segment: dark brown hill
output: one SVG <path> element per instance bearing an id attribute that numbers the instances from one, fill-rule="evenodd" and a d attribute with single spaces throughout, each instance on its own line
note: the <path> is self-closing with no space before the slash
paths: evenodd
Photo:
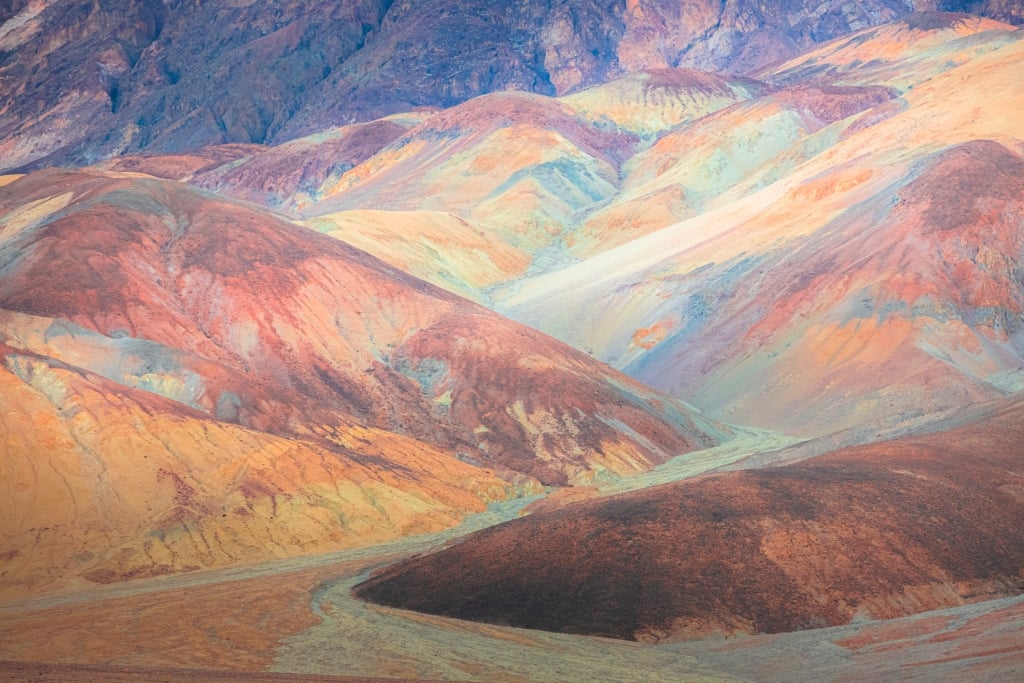
<path id="1" fill-rule="evenodd" d="M 986 419 L 952 431 L 841 450 L 804 463 L 771 469 L 721 473 L 531 516 L 477 533 L 452 547 L 388 567 L 356 589 L 358 596 L 384 604 L 448 616 L 548 630 L 647 640 L 698 638 L 718 634 L 773 633 L 846 623 L 856 617 L 888 618 L 1024 590 L 1024 406 L 1019 400 Z"/>

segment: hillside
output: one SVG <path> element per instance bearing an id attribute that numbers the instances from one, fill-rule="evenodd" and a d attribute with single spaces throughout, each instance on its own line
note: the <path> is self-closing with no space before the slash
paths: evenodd
<path id="1" fill-rule="evenodd" d="M 686 408 L 568 347 L 391 268 L 358 250 L 260 210 L 200 192 L 179 183 L 130 174 L 49 169 L 0 187 L 0 330 L 4 411 L 0 449 L 6 471 L 2 537 L 4 590 L 22 590 L 79 574 L 102 581 L 347 547 L 453 525 L 493 501 L 552 486 L 640 470 L 713 441 L 722 433 Z"/>
<path id="2" fill-rule="evenodd" d="M 903 680 L 1016 682 L 1024 665 L 1024 52 L 1024 7 L 1018 0 L 528 0 L 519 3 L 368 0 L 7 0 L 0 12 L 0 679 L 407 680 L 690 682 Z"/>
<path id="3" fill-rule="evenodd" d="M 816 45 L 865 27 L 890 22 L 914 10 L 961 9 L 1019 23 L 1024 20 L 1020 7 L 1008 0 L 974 2 L 873 0 L 852 5 L 837 0 L 790 2 L 695 2 L 684 5 L 663 0 L 565 2 L 541 0 L 513 4 L 476 1 L 459 3 L 358 0 L 342 3 L 302 0 L 269 9 L 257 2 L 199 3 L 176 0 L 53 1 L 13 0 L 0 8 L 0 84 L 9 95 L 0 106 L 0 171 L 88 163 L 130 151 L 180 153 L 219 143 L 279 143 L 339 125 L 362 122 L 422 107 L 449 107 L 482 94 L 511 90 L 561 96 L 630 72 L 681 67 L 745 74 L 795 56 Z"/>
<path id="4" fill-rule="evenodd" d="M 775 468 L 722 473 L 542 512 L 476 533 L 447 548 L 409 559 L 379 571 L 354 589 L 358 596 L 378 603 L 440 615 L 522 627 L 648 641 L 680 640 L 790 631 L 849 623 L 852 619 L 884 619 L 1017 593 L 1023 588 L 1024 547 L 1017 541 L 1024 516 L 1024 452 L 1024 408 L 1018 399 L 980 422 L 951 431 L 840 450 L 804 463 Z"/>
<path id="5" fill-rule="evenodd" d="M 1022 140 L 1017 116 L 1024 106 L 1024 90 L 1006 75 L 1021 69 L 1024 46 L 1019 33 L 1000 29 L 971 34 L 978 51 L 961 64 L 948 60 L 947 40 L 960 45 L 961 36 L 941 26 L 931 30 L 944 71 L 933 76 L 937 61 L 916 55 L 903 73 L 921 69 L 920 82 L 901 96 L 844 117 L 841 104 L 877 91 L 843 91 L 843 98 L 820 90 L 785 90 L 690 123 L 663 138 L 629 164 L 642 201 L 637 238 L 564 269 L 516 285 L 497 301 L 497 309 L 582 348 L 652 385 L 710 409 L 717 417 L 811 435 L 862 425 L 886 426 L 1017 391 L 1021 364 L 1021 284 L 1016 274 L 1024 254 L 1020 240 Z M 655 220 L 694 209 L 671 197 L 690 197 L 698 206 L 705 191 L 703 212 L 663 226 Z M 629 200 L 596 213 L 590 231 L 601 228 L 596 219 L 630 211 Z M 814 122 L 814 106 L 835 105 L 830 126 Z M 713 154 L 687 156 L 705 138 Z M 606 233 L 620 235 L 614 222 L 605 222 Z"/>

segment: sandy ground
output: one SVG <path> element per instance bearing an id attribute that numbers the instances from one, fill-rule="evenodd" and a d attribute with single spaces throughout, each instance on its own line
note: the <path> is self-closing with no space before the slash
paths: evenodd
<path id="1" fill-rule="evenodd" d="M 11 683 L 93 683 L 100 680 L 109 683 L 161 683 L 165 682 L 212 683 L 231 683 L 235 681 L 277 683 L 371 683 L 392 681 L 396 679 L 364 678 L 276 673 L 207 671 L 179 669 L 135 668 L 122 667 L 10 662 L 0 662 L 0 676 Z"/>

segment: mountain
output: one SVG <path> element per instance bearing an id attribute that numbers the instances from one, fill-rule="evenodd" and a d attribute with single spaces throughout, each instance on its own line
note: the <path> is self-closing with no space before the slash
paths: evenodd
<path id="1" fill-rule="evenodd" d="M 730 105 L 672 128 L 624 163 L 618 191 L 612 200 L 594 208 L 566 238 L 569 251 L 579 257 L 592 256 L 765 187 L 780 178 L 810 156 L 821 152 L 821 136 L 814 135 L 827 127 L 885 103 L 896 95 L 886 87 L 795 86 L 774 91 L 766 85 L 763 89 L 771 92 Z"/>
<path id="2" fill-rule="evenodd" d="M 397 266 L 459 294 L 500 307 L 504 291 L 523 280 L 566 265 L 761 190 L 841 141 L 835 135 L 860 112 L 873 111 L 856 125 L 866 127 L 904 107 L 903 93 L 974 57 L 1016 41 L 1019 36 L 1005 23 L 960 15 L 931 13 L 916 15 L 836 41 L 761 75 L 771 82 L 721 77 L 688 69 L 661 69 L 630 74 L 558 99 L 511 93 L 488 94 L 442 112 L 420 112 L 334 129 L 277 146 L 214 146 L 207 154 L 223 154 L 227 148 L 247 151 L 173 176 L 215 191 L 301 214 L 312 227 L 350 241 Z M 107 168 L 165 173 L 172 156 L 126 156 L 102 164 Z M 868 54 L 887 55 L 864 67 Z"/>
<path id="3" fill-rule="evenodd" d="M 128 155 L 99 165 L 113 170 L 143 172 L 181 180 L 224 194 L 303 215 L 308 225 L 363 248 L 389 263 L 455 292 L 486 303 L 491 288 L 575 259 L 562 244 L 583 216 L 619 195 L 624 163 L 661 133 L 768 90 L 768 85 L 748 79 L 730 79 L 683 69 L 637 73 L 560 99 L 520 93 L 497 93 L 479 97 L 441 112 L 422 112 L 337 128 L 275 146 L 220 145 L 188 155 Z M 609 243 L 621 236 L 604 234 Z"/>
<path id="4" fill-rule="evenodd" d="M 901 20 L 839 38 L 764 71 L 759 74 L 776 84 L 797 82 L 836 85 L 888 85 L 904 92 L 971 59 L 1017 39 L 1013 27 L 1001 21 L 956 13 L 925 12 L 909 15 Z"/>
<path id="5" fill-rule="evenodd" d="M 717 417 L 811 435 L 866 425 L 884 427 L 1019 390 L 1021 365 L 1021 212 L 1022 142 L 1016 114 L 1024 108 L 1024 90 L 1005 75 L 1023 68 L 1024 46 L 1019 31 L 970 29 L 975 24 L 944 16 L 958 28 L 951 35 L 946 22 L 927 30 L 936 57 L 916 53 L 903 73 L 921 78 L 892 100 L 875 91 L 823 91 L 819 85 L 778 92 L 691 123 L 660 139 L 631 167 L 635 195 L 623 193 L 622 214 L 628 213 L 630 196 L 640 195 L 638 238 L 566 268 L 519 284 L 497 299 L 498 309 L 597 355 L 645 382 L 710 409 Z M 847 43 L 907 35 L 906 23 L 853 35 Z M 617 236 L 614 202 L 595 215 L 590 226 Z M 683 196 L 704 211 L 668 226 L 655 222 L 692 209 Z M 947 40 L 968 52 L 962 60 L 950 60 Z M 779 72 L 789 78 L 794 65 L 784 65 Z M 814 106 L 821 107 L 829 119 L 813 115 Z M 701 150 L 687 157 L 687 142 Z M 844 52 L 828 46 L 825 56 Z M 716 142 L 700 148 L 704 136 Z"/>
<path id="6" fill-rule="evenodd" d="M 323 675 L 490 680 L 1018 679 L 1022 649 L 1024 304 L 1024 30 L 1020 3 L 1003 0 L 781 0 L 441 2 L 346 1 L 13 0 L 0 4 L 0 259 L 0 654 L 5 674 L 143 677 L 173 669 L 193 678 Z M 20 662 L 60 662 L 48 672 Z"/>
<path id="7" fill-rule="evenodd" d="M 481 531 L 448 548 L 415 557 L 380 570 L 355 589 L 359 596 L 382 604 L 436 614 L 537 629 L 647 641 L 783 632 L 849 623 L 853 619 L 883 619 L 1021 592 L 1024 547 L 1017 541 L 1024 518 L 1024 467 L 1019 446 L 1024 442 L 1024 406 L 1019 399 L 1002 404 L 983 420 L 954 430 L 841 450 L 806 462 L 782 467 L 719 473 L 536 514 Z"/>
<path id="8" fill-rule="evenodd" d="M 275 207 L 291 204 L 299 194 L 308 195 L 325 183 L 367 160 L 426 118 L 425 114 L 404 114 L 366 123 L 327 129 L 316 134 L 271 147 L 263 145 L 237 143 L 204 147 L 189 153 L 174 155 L 125 155 L 100 163 L 97 167 L 117 171 L 143 173 L 163 178 L 177 180 L 233 197 Z"/>
<path id="9" fill-rule="evenodd" d="M 748 74 L 854 30 L 895 20 L 914 10 L 961 9 L 1019 23 L 1024 19 L 1016 3 L 1000 0 L 978 2 L 878 0 L 851 5 L 837 0 L 694 2 L 683 5 L 665 0 L 588 1 L 532 0 L 527 3 L 462 2 L 457 6 L 435 0 L 419 3 L 365 0 L 341 3 L 302 0 L 267 9 L 257 2 L 199 3 L 176 0 L 53 1 L 13 0 L 0 9 L 0 87 L 9 95 L 0 106 L 1 170 L 87 163 L 140 150 L 179 153 L 226 142 L 278 143 L 338 126 L 425 107 L 448 107 L 485 93 L 512 90 L 562 96 L 631 72 L 680 67 Z"/>
<path id="10" fill-rule="evenodd" d="M 78 575 L 101 581 L 346 547 L 454 525 L 467 514 L 512 495 L 646 469 L 679 453 L 708 445 L 725 433 L 690 409 L 547 337 L 402 273 L 361 251 L 246 204 L 215 197 L 180 183 L 136 174 L 54 169 L 23 176 L 0 187 L 0 334 L 4 409 L 0 446 L 7 471 L 3 518 L 4 589 L 18 591 Z"/>

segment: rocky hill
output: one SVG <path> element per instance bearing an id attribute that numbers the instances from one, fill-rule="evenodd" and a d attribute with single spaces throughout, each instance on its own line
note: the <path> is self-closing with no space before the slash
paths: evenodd
<path id="1" fill-rule="evenodd" d="M 0 593 L 31 590 L 77 576 L 106 581 L 349 547 L 446 527 L 493 502 L 540 489 L 644 470 L 677 454 L 713 443 L 724 434 L 685 406 L 646 388 L 585 354 L 403 273 L 342 242 L 283 220 L 273 214 L 174 182 L 135 174 L 51 169 L 0 186 L 0 447 L 6 492 L 0 503 Z"/>
<path id="2" fill-rule="evenodd" d="M 36 168 L 47 165 L 88 162 L 131 151 L 182 152 L 222 142 L 281 142 L 331 126 L 364 121 L 420 107 L 447 107 L 484 93 L 511 89 L 560 96 L 629 72 L 684 66 L 746 74 L 854 30 L 890 21 L 915 10 L 962 9 L 1018 22 L 1024 19 L 1018 5 L 1009 1 L 879 0 L 851 4 L 837 0 L 701 1 L 682 4 L 665 0 L 587 1 L 535 0 L 526 3 L 354 0 L 341 3 L 309 0 L 273 5 L 249 1 L 228 3 L 175 0 L 52 1 L 14 0 L 0 9 L 0 91 L 7 94 L 0 106 L 0 169 Z"/>

